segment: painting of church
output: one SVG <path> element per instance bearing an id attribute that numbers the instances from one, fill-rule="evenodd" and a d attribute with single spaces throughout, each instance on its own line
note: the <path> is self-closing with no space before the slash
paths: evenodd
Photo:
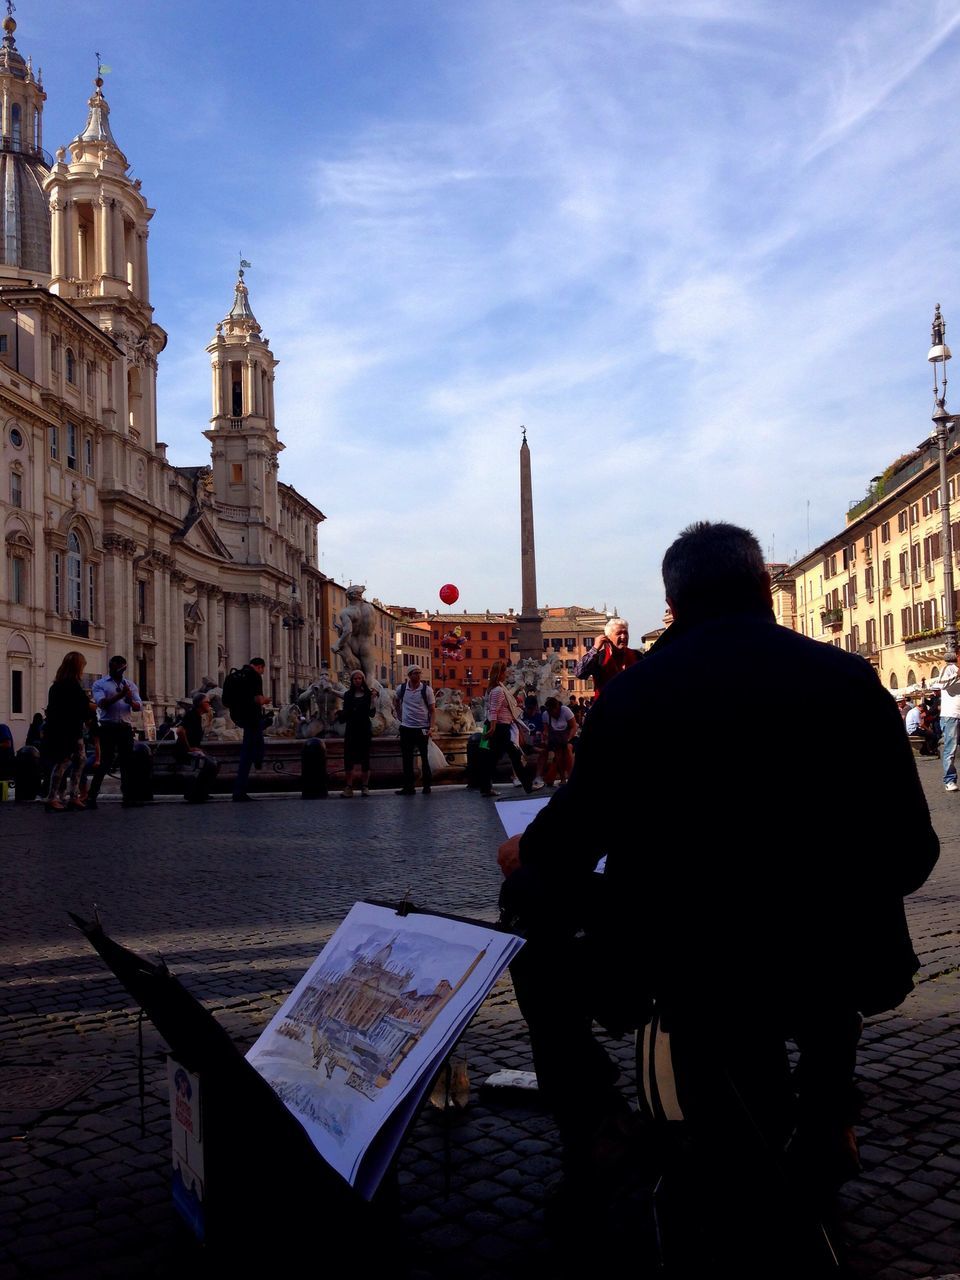
<path id="1" fill-rule="evenodd" d="M 396 938 L 366 950 L 357 949 L 343 972 L 319 976 L 304 988 L 279 1031 L 297 1041 L 309 1037 L 315 1070 L 322 1069 L 330 1080 L 338 1069 L 345 1073 L 347 1085 L 368 1097 L 387 1084 L 429 1026 L 482 960 L 486 951 L 478 951 L 457 981 L 442 978 L 425 991 L 417 990 L 414 972 L 391 961 Z"/>

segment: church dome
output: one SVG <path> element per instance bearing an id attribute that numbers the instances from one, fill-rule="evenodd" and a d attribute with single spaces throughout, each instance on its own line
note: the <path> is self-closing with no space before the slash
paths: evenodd
<path id="1" fill-rule="evenodd" d="M 0 83 L 3 87 L 2 124 L 0 131 L 0 266 L 49 276 L 51 265 L 49 204 L 43 188 L 53 162 L 41 147 L 41 119 L 44 94 L 39 76 L 35 77 L 31 61 L 23 58 L 16 46 L 14 35 L 16 24 L 9 7 L 2 25 L 4 34 L 0 46 Z"/>
<path id="2" fill-rule="evenodd" d="M 21 153 L 4 150 L 0 152 L 0 264 L 45 274 L 50 274 L 50 228 L 48 204 L 42 185 L 49 171 L 37 160 Z"/>

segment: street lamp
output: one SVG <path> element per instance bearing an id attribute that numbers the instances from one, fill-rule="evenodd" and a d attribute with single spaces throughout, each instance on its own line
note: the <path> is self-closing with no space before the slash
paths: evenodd
<path id="1" fill-rule="evenodd" d="M 290 702 L 296 703 L 299 692 L 299 635 L 305 624 L 305 619 L 302 615 L 300 608 L 296 583 L 291 583 L 291 613 L 283 618 L 282 625 L 284 629 L 292 632 L 293 650 L 292 676 Z"/>
<path id="2" fill-rule="evenodd" d="M 927 359 L 933 366 L 933 389 L 935 409 L 932 417 L 938 448 L 942 522 L 942 551 L 944 571 L 944 618 L 945 650 L 948 662 L 955 660 L 957 645 L 956 611 L 954 603 L 953 568 L 949 499 L 947 483 L 947 446 L 948 430 L 954 419 L 945 407 L 947 380 L 946 362 L 952 358 L 950 350 L 945 341 L 945 323 L 937 303 L 935 309 L 931 332 L 932 344 Z M 938 365 L 942 371 L 938 378 Z"/>

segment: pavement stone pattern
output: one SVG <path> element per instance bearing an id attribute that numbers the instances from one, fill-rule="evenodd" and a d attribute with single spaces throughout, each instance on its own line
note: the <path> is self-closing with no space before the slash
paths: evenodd
<path id="1" fill-rule="evenodd" d="M 109 933 L 148 956 L 160 954 L 185 985 L 213 1011 L 243 1050 L 249 1046 L 357 897 L 399 900 L 407 891 L 420 906 L 493 919 L 500 880 L 494 857 L 502 832 L 491 803 L 461 788 L 436 788 L 430 797 L 302 800 L 297 795 L 262 798 L 242 807 L 219 800 L 200 810 L 172 798 L 132 811 L 107 798 L 96 813 L 45 814 L 40 805 L 0 804 L 0 839 L 6 866 L 0 941 L 0 1280 L 34 1276 L 93 1277 L 205 1274 L 204 1255 L 170 1204 L 169 1127 L 163 1043 L 148 1021 L 142 1024 L 147 1083 L 143 1109 L 138 1096 L 138 1018 L 132 1002 L 66 918 L 67 909 L 88 916 L 96 903 Z M 867 1102 L 860 1134 L 865 1173 L 842 1194 L 841 1225 L 852 1276 L 881 1280 L 954 1276 L 960 1260 L 960 934 L 956 920 L 960 886 L 960 796 L 943 793 L 937 761 L 918 761 L 942 844 L 941 861 L 929 883 L 909 901 L 911 928 L 923 966 L 917 989 L 898 1011 L 869 1020 L 861 1047 L 861 1082 Z M 398 1163 L 397 1198 L 401 1226 L 396 1275 L 417 1279 L 570 1274 L 569 1240 L 560 1243 L 544 1224 L 544 1187 L 559 1170 L 556 1129 L 536 1105 L 481 1099 L 477 1087 L 493 1069 L 531 1067 L 525 1030 L 507 976 L 496 987 L 459 1045 L 472 1081 L 471 1105 L 453 1116 L 426 1106 Z M 634 1201 L 620 1216 L 630 1252 L 649 1247 L 649 1205 Z M 615 1242 L 610 1229 L 583 1243 L 586 1256 L 601 1265 Z M 624 1090 L 632 1089 L 632 1043 L 609 1043 L 624 1071 Z"/>

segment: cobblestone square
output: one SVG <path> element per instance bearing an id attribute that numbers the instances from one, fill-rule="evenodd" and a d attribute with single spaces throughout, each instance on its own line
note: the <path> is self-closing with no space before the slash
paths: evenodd
<path id="1" fill-rule="evenodd" d="M 0 1177 L 0 1277 L 166 1275 L 202 1269 L 202 1255 L 170 1205 L 168 1113 L 162 1041 L 145 1022 L 146 1092 L 142 1118 L 138 1092 L 137 1019 L 133 1004 L 66 917 L 68 909 L 88 917 L 96 904 L 108 933 L 147 956 L 161 955 L 184 984 L 213 1011 L 242 1049 L 249 1046 L 357 897 L 413 898 L 419 905 L 492 919 L 500 880 L 494 854 L 502 833 L 492 804 L 460 788 L 439 788 L 430 797 L 303 801 L 297 796 L 262 798 L 242 808 L 219 800 L 200 810 L 170 799 L 135 811 L 105 799 L 97 813 L 49 815 L 38 805 L 0 807 L 7 871 L 1 932 Z M 909 902 L 913 937 L 923 965 L 917 989 L 898 1011 L 870 1020 L 860 1050 L 866 1105 L 861 1135 L 865 1172 L 843 1195 L 844 1230 L 853 1275 L 893 1280 L 955 1272 L 960 1252 L 960 1015 L 956 1001 L 959 797 L 942 793 L 937 762 L 918 762 L 942 842 L 941 861 L 929 883 Z M 399 1162 L 399 1208 L 404 1231 L 398 1273 L 416 1277 L 566 1274 L 566 1260 L 543 1226 L 543 1186 L 558 1170 L 556 1137 L 551 1120 L 532 1106 L 493 1104 L 479 1097 L 478 1085 L 495 1068 L 531 1066 L 524 1028 L 507 977 L 495 989 L 461 1042 L 473 1085 L 469 1109 L 450 1119 L 426 1107 Z M 613 1046 L 624 1067 L 624 1088 L 632 1088 L 632 1045 L 621 1040 Z M 643 1215 L 634 1208 L 624 1237 L 645 1248 Z M 596 1241 L 594 1257 L 603 1265 L 605 1243 Z"/>

